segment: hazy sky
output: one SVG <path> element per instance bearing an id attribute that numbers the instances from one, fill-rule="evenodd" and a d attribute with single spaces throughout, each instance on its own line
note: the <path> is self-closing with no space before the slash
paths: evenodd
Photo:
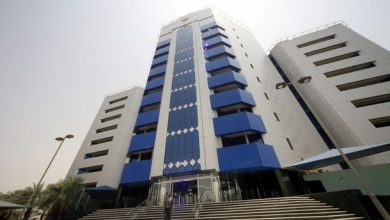
<path id="1" fill-rule="evenodd" d="M 111 0 L 0 0 L 0 191 L 7 191 L 25 187 L 38 180 L 58 145 L 54 138 L 71 133 L 76 137 L 65 142 L 45 179 L 46 183 L 54 182 L 65 176 L 88 130 L 103 99 L 106 94 L 135 84 L 145 85 L 159 31 L 163 24 L 193 11 L 212 5 L 224 11 L 252 29 L 263 48 L 269 49 L 273 42 L 280 38 L 338 20 L 344 20 L 351 28 L 385 48 L 390 50 L 390 1 L 358 0 L 291 1 L 271 0 L 266 1 L 188 0 L 141 0 L 137 1 Z"/>

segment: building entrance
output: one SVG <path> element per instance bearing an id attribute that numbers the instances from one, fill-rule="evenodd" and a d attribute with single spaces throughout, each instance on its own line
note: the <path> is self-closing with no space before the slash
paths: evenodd
<path id="1" fill-rule="evenodd" d="M 166 197 L 168 193 L 172 194 L 174 199 L 174 203 L 176 206 L 190 204 L 194 204 L 198 202 L 215 202 L 220 201 L 219 176 L 212 174 L 199 174 L 195 175 L 183 176 L 177 177 L 173 177 L 161 179 L 158 180 L 152 184 L 149 193 L 149 204 L 153 206 L 162 206 Z"/>
<path id="2" fill-rule="evenodd" d="M 175 198 L 174 203 L 176 205 L 180 205 L 193 204 L 197 201 L 194 200 L 197 198 L 197 182 L 196 180 L 192 180 L 190 181 L 186 181 L 174 182 L 173 185 L 173 197 Z"/>

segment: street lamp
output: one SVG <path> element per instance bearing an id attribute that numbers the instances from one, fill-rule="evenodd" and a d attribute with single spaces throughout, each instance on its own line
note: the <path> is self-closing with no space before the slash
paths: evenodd
<path id="1" fill-rule="evenodd" d="M 55 138 L 56 141 L 60 141 L 60 143 L 57 149 L 49 163 L 39 181 L 37 185 L 37 189 L 39 187 L 43 179 L 47 172 L 53 161 L 60 149 L 65 140 L 66 139 L 70 139 L 74 137 L 74 135 L 70 134 L 69 134 L 64 137 L 59 137 Z M 30 206 L 26 211 L 23 220 L 28 220 L 30 217 L 32 213 L 34 208 L 34 204 L 31 204 L 33 199 L 33 198 L 37 192 L 34 190 L 30 198 L 29 199 L 28 206 Z"/>
<path id="2" fill-rule="evenodd" d="M 364 180 L 362 176 L 359 174 L 357 170 L 346 155 L 344 153 L 341 148 L 337 145 L 335 145 L 335 147 L 341 156 L 344 161 L 348 165 L 355 177 L 358 182 L 361 186 L 363 190 L 364 191 L 365 191 L 372 202 L 376 208 L 385 220 L 390 220 L 390 216 L 387 211 L 383 206 L 375 195 L 375 194 L 370 191 L 368 185 Z M 298 83 L 302 84 L 310 82 L 312 77 L 310 76 L 305 76 L 297 80 Z M 284 88 L 288 85 L 294 84 L 292 83 L 280 82 L 282 83 L 277 83 L 275 86 L 276 89 L 280 89 Z"/>

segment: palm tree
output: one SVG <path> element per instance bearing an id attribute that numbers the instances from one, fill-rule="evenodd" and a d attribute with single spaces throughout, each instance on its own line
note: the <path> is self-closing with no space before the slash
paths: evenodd
<path id="1" fill-rule="evenodd" d="M 44 211 L 42 217 L 46 214 L 46 212 L 53 208 L 51 207 L 56 207 L 57 200 L 59 195 L 61 191 L 60 182 L 56 183 L 47 185 L 46 189 L 44 190 L 40 196 L 40 198 L 38 201 L 37 206 Z"/>
<path id="2" fill-rule="evenodd" d="M 63 180 L 61 180 L 55 184 L 49 184 L 45 190 L 42 193 L 38 203 L 38 207 L 39 207 L 45 211 L 53 212 L 58 211 L 57 219 L 62 219 L 67 209 L 71 207 L 72 203 L 76 201 L 81 192 L 83 187 L 82 183 L 83 179 L 79 177 L 74 176 L 70 176 Z"/>

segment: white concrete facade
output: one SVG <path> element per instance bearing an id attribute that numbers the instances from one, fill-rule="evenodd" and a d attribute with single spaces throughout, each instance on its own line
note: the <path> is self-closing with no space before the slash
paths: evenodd
<path id="1" fill-rule="evenodd" d="M 139 107 L 141 103 L 144 89 L 140 87 L 133 87 L 133 88 L 110 95 L 105 98 L 93 122 L 67 175 L 78 175 L 84 179 L 83 184 L 101 186 L 106 185 L 114 188 L 118 187 L 121 177 L 134 127 L 137 118 Z M 80 169 L 97 166 L 103 166 L 101 171 L 86 173 L 79 173 Z M 92 145 L 92 141 L 113 136 L 113 141 Z M 117 126 L 116 128 L 98 133 L 97 129 L 108 128 L 112 126 Z M 108 151 L 107 154 L 95 157 L 103 151 Z M 122 106 L 122 108 L 110 111 L 111 109 Z M 116 119 L 106 120 L 111 117 L 117 117 Z M 86 158 L 86 155 L 93 155 L 89 158 Z"/>
<path id="2" fill-rule="evenodd" d="M 386 99 L 390 94 L 390 84 L 389 80 L 390 66 L 390 52 L 370 41 L 342 24 L 338 24 L 328 28 L 278 43 L 271 51 L 272 56 L 290 80 L 295 83 L 299 78 L 306 76 L 312 76 L 311 82 L 306 84 L 293 84 L 334 143 L 341 147 L 357 146 L 390 142 L 390 126 L 383 126 L 377 127 L 369 120 L 390 117 L 390 102 Z M 356 165 L 365 166 L 376 164 L 390 163 L 390 153 L 388 152 L 353 161 Z M 370 98 L 367 100 L 375 103 L 369 103 L 364 106 L 356 106 L 351 102 L 365 98 Z M 341 70 L 348 67 L 354 68 L 356 70 L 345 73 Z M 374 96 L 381 96 L 382 101 L 376 103 Z M 367 64 L 363 68 L 360 64 Z"/>

